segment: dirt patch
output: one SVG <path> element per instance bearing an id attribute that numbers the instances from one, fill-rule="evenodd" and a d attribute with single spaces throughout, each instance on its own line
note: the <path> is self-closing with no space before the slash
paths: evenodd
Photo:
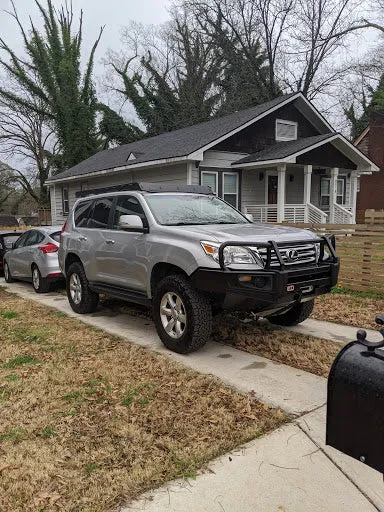
<path id="1" fill-rule="evenodd" d="M 229 345 L 241 350 L 267 358 L 320 376 L 327 377 L 331 365 L 337 354 L 342 349 L 342 344 L 314 337 L 299 334 L 284 330 L 267 322 L 252 322 L 244 323 L 232 315 L 224 315 L 215 317 L 212 336 L 215 341 Z M 243 369 L 251 369 L 247 367 Z"/>
<path id="2" fill-rule="evenodd" d="M 384 313 L 384 299 L 366 297 L 362 297 L 354 295 L 336 293 L 332 293 L 321 296 L 316 299 L 315 307 L 313 312 L 311 318 L 367 329 L 376 329 L 375 318 L 377 314 Z"/>
<path id="3" fill-rule="evenodd" d="M 0 508 L 1 512 L 20 511 L 107 511 L 175 477 L 194 478 L 198 469 L 203 468 L 207 461 L 253 438 L 270 431 L 289 419 L 282 411 L 268 408 L 250 396 L 246 397 L 225 386 L 216 379 L 199 374 L 154 353 L 93 328 L 46 307 L 0 291 L 0 418 Z"/>

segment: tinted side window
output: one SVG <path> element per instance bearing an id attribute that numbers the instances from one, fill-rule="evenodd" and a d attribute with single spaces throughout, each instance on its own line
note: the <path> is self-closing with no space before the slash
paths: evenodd
<path id="1" fill-rule="evenodd" d="M 19 248 L 24 247 L 30 235 L 30 233 L 29 231 L 24 234 L 20 236 L 20 237 L 16 242 L 14 248 Z"/>
<path id="2" fill-rule="evenodd" d="M 88 200 L 90 201 L 84 201 L 79 203 L 76 208 L 74 214 L 74 218 L 76 228 L 77 227 L 88 227 L 87 226 L 92 204 L 92 200 Z"/>
<path id="3" fill-rule="evenodd" d="M 109 217 L 112 205 L 112 198 L 100 198 L 95 201 L 92 213 L 88 223 L 88 228 L 95 228 L 104 229 L 108 228 Z"/>
<path id="4" fill-rule="evenodd" d="M 30 246 L 35 245 L 43 241 L 45 237 L 44 236 L 43 234 L 38 231 L 34 230 L 32 231 L 31 231 L 27 240 L 24 245 L 25 246 Z"/>
<path id="5" fill-rule="evenodd" d="M 136 215 L 140 216 L 140 218 L 144 219 L 145 215 L 144 211 L 139 201 L 136 197 L 130 196 L 118 196 L 117 199 L 115 212 L 114 214 L 113 229 L 119 229 L 119 220 L 121 215 Z"/>

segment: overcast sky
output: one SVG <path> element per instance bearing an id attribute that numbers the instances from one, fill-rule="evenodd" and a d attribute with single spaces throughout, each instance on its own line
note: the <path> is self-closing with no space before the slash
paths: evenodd
<path id="1" fill-rule="evenodd" d="M 170 4 L 170 0 L 73 0 L 73 10 L 76 18 L 82 9 L 84 13 L 84 50 L 87 54 L 99 33 L 100 25 L 106 25 L 97 53 L 97 60 L 101 59 L 109 48 L 116 50 L 120 50 L 120 29 L 132 19 L 145 24 L 160 24 L 168 19 L 167 9 Z M 4 11 L 12 9 L 10 0 L 0 0 L 0 34 L 14 50 L 22 50 L 22 46 L 18 31 L 13 20 Z M 41 26 L 41 20 L 34 0 L 13 0 L 19 15 L 26 27 L 28 26 L 28 16 L 32 17 L 37 26 Z M 53 0 L 54 6 L 60 6 L 65 0 Z M 46 5 L 45 0 L 41 0 L 42 5 Z"/>

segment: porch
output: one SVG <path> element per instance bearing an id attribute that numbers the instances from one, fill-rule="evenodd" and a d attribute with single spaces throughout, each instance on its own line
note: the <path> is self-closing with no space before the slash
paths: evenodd
<path id="1" fill-rule="evenodd" d="M 244 213 L 251 214 L 256 222 L 322 223 L 349 224 L 355 223 L 355 213 L 356 197 L 358 186 L 358 175 L 356 171 L 335 168 L 323 169 L 315 168 L 311 165 L 300 166 L 284 164 L 272 169 L 254 171 L 248 170 L 243 172 L 243 189 L 256 180 L 259 186 L 258 194 L 254 194 L 256 201 L 252 201 L 252 197 L 246 193 L 242 205 Z M 251 190 L 255 188 L 251 186 Z"/>
<path id="2" fill-rule="evenodd" d="M 350 224 L 355 223 L 357 193 L 359 176 L 376 170 L 366 158 L 339 134 L 332 133 L 324 135 L 280 143 L 257 152 L 232 164 L 232 169 L 242 169 L 242 209 L 244 213 L 252 214 L 256 222 L 278 222 Z"/>

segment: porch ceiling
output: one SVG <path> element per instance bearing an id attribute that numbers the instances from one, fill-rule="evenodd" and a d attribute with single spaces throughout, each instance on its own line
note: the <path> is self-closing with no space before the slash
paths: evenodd
<path id="1" fill-rule="evenodd" d="M 231 165 L 235 168 L 257 168 L 279 164 L 300 163 L 305 160 L 304 155 L 325 145 L 330 144 L 352 163 L 359 173 L 380 171 L 378 167 L 346 139 L 341 134 L 335 133 L 328 133 L 305 138 L 298 139 L 293 141 L 281 142 L 259 151 L 237 161 Z M 338 167 L 335 164 L 331 166 Z M 324 164 L 325 167 L 330 166 Z M 312 163 L 317 165 L 317 162 Z"/>

